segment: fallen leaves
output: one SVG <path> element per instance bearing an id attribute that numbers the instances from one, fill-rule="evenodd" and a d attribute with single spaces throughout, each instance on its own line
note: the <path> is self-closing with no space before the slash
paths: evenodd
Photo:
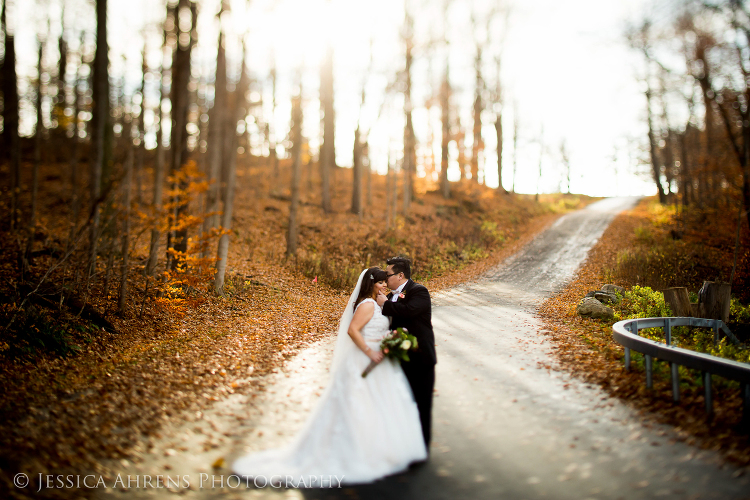
<path id="1" fill-rule="evenodd" d="M 649 200 L 645 200 L 633 209 L 616 217 L 590 252 L 586 261 L 568 286 L 544 302 L 537 310 L 537 315 L 542 319 L 544 332 L 552 340 L 555 354 L 560 364 L 558 368 L 567 370 L 588 382 L 596 383 L 613 396 L 623 399 L 634 406 L 648 412 L 645 416 L 661 422 L 681 426 L 676 428 L 681 439 L 692 442 L 704 448 L 716 448 L 727 458 L 741 465 L 750 466 L 750 441 L 747 434 L 740 431 L 742 404 L 738 391 L 730 388 L 714 388 L 714 417 L 708 419 L 705 413 L 702 387 L 681 387 L 681 403 L 672 403 L 670 379 L 667 375 L 654 376 L 654 390 L 648 391 L 645 385 L 645 374 L 637 370 L 625 371 L 623 363 L 624 349 L 612 339 L 611 323 L 578 317 L 575 312 L 576 303 L 589 291 L 598 289 L 606 282 L 601 271 L 612 268 L 620 250 L 629 246 L 636 228 L 651 224 L 648 206 Z"/>

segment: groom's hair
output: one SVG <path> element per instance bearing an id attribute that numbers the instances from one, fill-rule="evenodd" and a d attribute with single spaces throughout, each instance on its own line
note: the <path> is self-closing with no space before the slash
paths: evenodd
<path id="1" fill-rule="evenodd" d="M 411 262 L 408 258 L 400 256 L 396 256 L 387 260 L 387 265 L 392 266 L 392 272 L 397 274 L 402 273 L 404 274 L 405 278 L 410 279 L 411 274 L 411 270 L 410 268 Z"/>

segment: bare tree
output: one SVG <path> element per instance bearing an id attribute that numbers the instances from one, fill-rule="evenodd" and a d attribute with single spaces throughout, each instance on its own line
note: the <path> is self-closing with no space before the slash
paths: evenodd
<path id="1" fill-rule="evenodd" d="M 542 177 L 542 172 L 543 160 L 545 148 L 544 142 L 543 127 L 541 128 L 539 139 L 539 145 L 540 149 L 539 153 L 538 170 L 537 183 L 535 197 L 535 202 L 539 200 L 540 189 L 540 185 Z"/>
<path id="2" fill-rule="evenodd" d="M 657 188 L 660 203 L 666 204 L 667 200 L 661 180 L 661 165 L 660 158 L 658 154 L 658 147 L 654 128 L 652 106 L 652 91 L 650 85 L 647 81 L 648 86 L 645 93 L 647 101 L 648 125 L 648 133 L 652 171 L 652 176 Z"/>
<path id="3" fill-rule="evenodd" d="M 38 207 L 38 187 L 39 171 L 41 159 L 41 148 L 44 131 L 44 127 L 42 115 L 42 76 L 43 70 L 42 66 L 43 58 L 44 39 L 39 38 L 36 92 L 36 120 L 34 140 L 34 158 L 32 170 L 31 208 L 27 231 L 27 241 L 23 259 L 23 268 L 24 272 L 29 270 L 31 256 L 31 252 L 36 230 L 36 222 Z"/>
<path id="4" fill-rule="evenodd" d="M 475 95 L 473 107 L 472 154 L 470 165 L 471 169 L 471 179 L 473 183 L 479 183 L 479 158 L 480 154 L 483 149 L 483 143 L 481 133 L 482 128 L 481 117 L 483 106 L 482 93 L 484 89 L 484 81 L 482 77 L 481 67 L 482 61 L 482 44 L 476 43 L 475 70 L 475 76 L 476 80 L 475 87 Z"/>
<path id="5" fill-rule="evenodd" d="M 58 40 L 58 49 L 59 55 L 57 81 L 57 96 L 55 100 L 55 118 L 58 129 L 60 126 L 61 118 L 64 114 L 66 106 L 66 74 L 68 51 L 67 44 L 65 38 L 65 26 L 64 24 L 65 10 L 64 2 L 61 9 L 61 31 Z"/>
<path id="6" fill-rule="evenodd" d="M 513 146 L 513 172 L 511 190 L 512 193 L 515 193 L 515 186 L 517 171 L 518 147 L 519 123 L 519 116 L 518 107 L 517 103 L 514 103 L 514 123 Z"/>
<path id="7" fill-rule="evenodd" d="M 94 62 L 93 89 L 94 111 L 93 115 L 94 127 L 93 147 L 95 152 L 94 161 L 90 161 L 90 202 L 92 206 L 92 213 L 89 236 L 88 275 L 87 284 L 95 272 L 97 255 L 97 242 L 99 230 L 100 214 L 98 202 L 101 192 L 102 177 L 108 155 L 105 149 L 105 142 L 109 118 L 109 80 L 108 70 L 109 60 L 107 40 L 107 0 L 96 0 L 97 29 L 96 36 L 97 43 Z"/>
<path id="8" fill-rule="evenodd" d="M 366 203 L 367 207 L 372 207 L 373 200 L 372 179 L 372 171 L 369 153 L 369 142 L 366 134 L 362 146 L 362 167 L 365 175 L 366 189 Z"/>
<path id="9" fill-rule="evenodd" d="M 225 138 L 226 142 L 227 157 L 224 163 L 224 171 L 222 177 L 224 181 L 222 218 L 221 219 L 221 226 L 224 231 L 219 240 L 217 256 L 216 272 L 214 282 L 214 289 L 217 294 L 223 295 L 226 269 L 228 260 L 229 238 L 228 232 L 232 227 L 232 221 L 236 179 L 237 147 L 237 135 L 236 131 L 238 122 L 246 116 L 248 105 L 246 98 L 246 94 L 249 88 L 249 80 L 245 63 L 246 49 L 243 41 L 241 72 L 240 80 L 233 94 L 229 109 L 232 110 L 231 119 L 227 125 Z"/>
<path id="10" fill-rule="evenodd" d="M 219 36 L 215 82 L 215 92 L 214 103 L 210 113 L 208 143 L 209 165 L 207 179 L 209 186 L 206 201 L 206 209 L 208 213 L 204 221 L 204 232 L 208 233 L 212 229 L 218 227 L 219 218 L 220 184 L 220 176 L 222 160 L 224 132 L 226 128 L 225 115 L 227 108 L 227 72 L 223 30 L 220 30 Z"/>
<path id="11" fill-rule="evenodd" d="M 566 193 L 570 194 L 571 172 L 571 167 L 569 157 L 569 155 L 565 141 L 566 140 L 562 140 L 560 144 L 560 155 L 563 167 L 564 180 L 566 188 Z M 617 176 L 614 177 L 617 178 Z"/>
<path id="12" fill-rule="evenodd" d="M 362 146 L 360 136 L 360 128 L 358 125 L 354 133 L 353 158 L 353 183 L 351 209 L 351 213 L 356 214 L 362 217 L 363 206 L 362 202 Z"/>
<path id="13" fill-rule="evenodd" d="M 191 74 L 191 53 L 196 41 L 194 36 L 197 20 L 197 4 L 188 0 L 179 0 L 176 12 L 177 39 L 178 43 L 173 54 L 171 94 L 170 98 L 172 105 L 172 125 L 170 138 L 171 150 L 170 173 L 174 176 L 178 169 L 182 168 L 188 157 L 188 136 L 186 128 L 188 123 L 188 112 L 190 92 L 188 88 Z M 171 230 L 168 236 L 168 248 L 173 248 L 175 252 L 183 253 L 187 252 L 188 242 L 187 226 Z M 186 197 L 179 194 L 175 194 L 174 209 L 172 221 L 173 225 L 188 212 Z M 187 187 L 187 180 L 173 184 L 173 192 L 183 194 Z M 176 258 L 171 261 L 170 268 L 175 269 L 182 262 Z"/>
<path id="14" fill-rule="evenodd" d="M 277 184 L 280 180 L 280 174 L 279 161 L 276 148 L 275 126 L 272 130 L 271 125 L 273 123 L 276 112 L 277 94 L 277 73 L 275 65 L 275 56 L 273 59 L 273 65 L 270 71 L 271 86 L 272 92 L 272 100 L 271 123 L 266 123 L 266 132 L 269 142 L 269 158 L 272 168 L 274 178 Z"/>
<path id="15" fill-rule="evenodd" d="M 146 77 L 149 70 L 146 57 L 146 44 L 144 40 L 144 46 L 142 52 L 142 75 L 141 84 L 138 93 L 140 100 L 140 112 L 134 117 L 135 125 L 138 141 L 137 155 L 134 168 L 135 192 L 135 201 L 140 206 L 143 202 L 143 172 L 145 152 L 145 122 L 144 118 L 145 106 L 145 93 Z"/>
<path id="16" fill-rule="evenodd" d="M 2 10 L 0 14 L 0 21 L 4 34 L 4 57 L 2 65 L 1 78 L 3 98 L 3 151 L 7 153 L 7 158 L 10 163 L 10 184 L 9 189 L 11 196 L 10 219 L 10 230 L 16 230 L 19 208 L 19 197 L 21 172 L 20 165 L 20 151 L 18 130 L 19 124 L 19 101 L 17 81 L 16 60 L 14 31 L 7 22 L 7 6 L 8 0 L 3 0 Z"/>
<path id="17" fill-rule="evenodd" d="M 134 153 L 132 139 L 132 119 L 125 135 L 126 139 L 125 181 L 123 185 L 123 225 L 121 239 L 121 247 L 122 261 L 119 292 L 118 307 L 120 314 L 124 314 L 126 311 L 128 292 L 128 276 L 130 264 L 129 256 L 130 250 L 130 216 L 132 201 L 132 185 L 133 175 Z"/>
<path id="18" fill-rule="evenodd" d="M 448 177 L 449 155 L 449 146 L 451 138 L 450 123 L 450 103 L 451 89 L 449 75 L 449 65 L 446 57 L 445 71 L 441 86 L 440 97 L 442 129 L 441 150 L 441 167 L 440 180 L 442 196 L 446 199 L 450 198 L 451 194 L 450 183 Z"/>
<path id="19" fill-rule="evenodd" d="M 161 219 L 163 203 L 163 193 L 165 166 L 165 150 L 163 142 L 164 119 L 162 109 L 162 104 L 166 96 L 164 80 L 164 71 L 163 64 L 158 73 L 159 91 L 159 100 L 155 113 L 157 117 L 156 142 L 156 152 L 152 201 L 153 212 L 156 217 Z M 161 236 L 161 231 L 157 222 L 151 230 L 151 236 L 149 248 L 149 255 L 145 269 L 146 276 L 153 276 L 158 261 L 159 243 Z M 162 47 L 163 52 L 167 51 L 166 47 Z"/>
<path id="20" fill-rule="evenodd" d="M 299 219 L 298 210 L 300 194 L 301 168 L 301 157 L 303 137 L 302 136 L 302 121 L 303 119 L 301 102 L 302 98 L 302 92 L 301 79 L 300 77 L 299 95 L 294 97 L 292 101 L 291 131 L 292 145 L 291 155 L 292 157 L 292 168 L 291 197 L 287 238 L 286 258 L 296 255 L 298 239 L 299 225 Z"/>
<path id="21" fill-rule="evenodd" d="M 80 74 L 80 69 L 82 61 L 82 54 L 79 54 L 79 59 L 76 69 L 76 74 L 73 86 L 73 113 L 72 124 L 73 132 L 71 154 L 69 165 L 70 174 L 71 212 L 69 233 L 66 242 L 66 253 L 72 244 L 75 234 L 80 211 L 79 183 L 78 160 L 80 139 L 79 132 L 79 117 L 81 109 L 81 94 L 79 90 Z M 81 53 L 82 51 L 82 41 L 81 43 Z"/>
<path id="22" fill-rule="evenodd" d="M 502 124 L 503 112 L 503 100 L 501 76 L 501 58 L 499 54 L 495 59 L 496 67 L 496 85 L 492 96 L 495 104 L 495 120 L 496 142 L 497 162 L 498 184 L 498 191 L 508 195 L 508 191 L 503 186 L 502 178 L 503 166 L 503 128 Z"/>
<path id="23" fill-rule="evenodd" d="M 361 141 L 361 115 L 365 102 L 365 87 L 363 83 L 361 95 L 360 111 L 356 129 L 354 134 L 353 157 L 353 187 L 352 192 L 351 213 L 359 215 L 360 219 L 363 214 L 363 188 L 362 184 L 363 168 L 364 159 L 363 158 L 363 151 L 364 147 Z"/>
<path id="24" fill-rule="evenodd" d="M 334 145 L 335 133 L 334 99 L 333 78 L 333 47 L 329 45 L 326 52 L 326 56 L 321 69 L 320 99 L 323 116 L 323 142 L 320 152 L 320 166 L 322 186 L 322 200 L 321 204 L 325 213 L 329 213 L 332 211 L 330 185 L 330 177 L 331 173 L 335 167 L 335 149 Z"/>
<path id="25" fill-rule="evenodd" d="M 416 169 L 416 144 L 412 118 L 413 105 L 411 95 L 412 85 L 411 68 L 413 61 L 414 35 L 414 21 L 410 13 L 408 6 L 406 6 L 403 36 L 405 44 L 405 64 L 404 75 L 405 79 L 404 92 L 404 106 L 406 118 L 404 133 L 403 177 L 404 181 L 403 192 L 403 210 L 404 214 L 408 213 L 409 208 L 414 195 L 414 184 Z"/>

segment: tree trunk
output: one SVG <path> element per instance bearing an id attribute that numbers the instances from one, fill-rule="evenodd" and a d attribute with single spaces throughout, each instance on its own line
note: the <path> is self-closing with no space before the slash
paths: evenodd
<path id="1" fill-rule="evenodd" d="M 741 164 L 742 172 L 742 193 L 743 203 L 745 210 L 745 215 L 750 227 L 750 115 L 750 109 L 745 114 L 743 121 L 742 133 L 743 137 L 742 158 Z M 749 84 L 745 94 L 747 99 L 750 95 L 750 84 Z"/>
<path id="2" fill-rule="evenodd" d="M 362 156 L 363 172 L 365 176 L 366 188 L 366 204 L 369 209 L 368 214 L 371 215 L 372 211 L 373 198 L 372 193 L 372 171 L 369 154 L 369 143 L 366 139 L 362 148 Z"/>
<path id="3" fill-rule="evenodd" d="M 652 172 L 652 176 L 658 191 L 659 200 L 662 205 L 667 203 L 666 195 L 661 182 L 661 167 L 658 155 L 658 147 L 655 136 L 653 125 L 653 121 L 651 101 L 651 92 L 650 88 L 646 91 L 648 120 L 648 134 L 650 149 Z"/>
<path id="4" fill-rule="evenodd" d="M 209 165 L 207 179 L 209 186 L 207 194 L 206 210 L 208 214 L 205 219 L 203 227 L 206 234 L 217 227 L 219 222 L 220 180 L 221 164 L 222 166 L 224 131 L 226 127 L 225 116 L 227 105 L 227 92 L 226 59 L 224 46 L 224 33 L 220 32 L 219 38 L 215 84 L 215 98 L 209 122 L 209 132 L 208 143 Z"/>
<path id="5" fill-rule="evenodd" d="M 497 113 L 495 123 L 497 146 L 498 191 L 508 195 L 508 191 L 504 189 L 502 181 L 502 169 L 503 163 L 502 159 L 503 149 L 503 140 L 502 117 L 502 113 Z"/>
<path id="6" fill-rule="evenodd" d="M 125 163 L 125 173 L 124 196 L 123 202 L 124 208 L 124 222 L 121 251 L 122 255 L 122 263 L 118 307 L 120 315 L 125 313 L 128 293 L 129 256 L 130 240 L 130 223 L 131 199 L 133 172 L 134 155 L 131 134 L 128 132 L 126 145 L 127 149 L 127 157 Z"/>
<path id="7" fill-rule="evenodd" d="M 89 238 L 88 273 L 87 281 L 95 274 L 97 254 L 97 242 L 99 229 L 100 213 L 98 202 L 101 192 L 102 175 L 105 168 L 105 161 L 108 156 L 105 149 L 106 144 L 107 126 L 109 119 L 108 47 L 107 42 L 107 0 L 96 0 L 97 28 L 97 43 L 95 55 L 93 76 L 94 82 L 93 97 L 94 114 L 93 112 L 94 130 L 93 144 L 94 150 L 94 161 L 90 162 L 90 198 L 92 216 L 91 220 Z"/>
<path id="8" fill-rule="evenodd" d="M 104 276 L 103 291 L 103 295 L 105 299 L 109 300 L 109 287 L 112 276 L 112 272 L 114 267 L 115 253 L 115 238 L 112 238 L 108 241 L 105 239 L 103 244 L 106 248 L 104 253 L 108 256 Z"/>
<path id="9" fill-rule="evenodd" d="M 31 210 L 27 232 L 27 242 L 23 260 L 24 273 L 29 270 L 32 248 L 36 230 L 36 223 L 38 207 L 38 185 L 39 171 L 41 159 L 41 147 L 44 128 L 42 114 L 42 69 L 43 45 L 40 41 L 38 51 L 38 59 L 37 72 L 38 76 L 36 88 L 36 121 L 34 141 L 34 158 L 32 174 L 31 199 Z"/>
<path id="10" fill-rule="evenodd" d="M 333 93 L 333 48 L 329 45 L 323 65 L 321 75 L 320 98 L 324 116 L 323 121 L 323 142 L 320 153 L 320 165 L 322 185 L 322 207 L 325 213 L 332 212 L 330 185 L 330 175 L 335 166 L 335 150 L 334 146 L 335 134 L 334 108 Z"/>
<path id="11" fill-rule="evenodd" d="M 539 200 L 540 188 L 540 184 L 542 177 L 542 171 L 544 150 L 543 135 L 543 129 L 540 135 L 540 151 L 538 167 L 538 173 L 537 184 L 536 188 L 535 201 L 538 202 Z"/>
<path id="12" fill-rule="evenodd" d="M 225 183 L 223 208 L 221 222 L 221 226 L 225 233 L 220 238 L 217 253 L 218 257 L 214 282 L 214 289 L 217 294 L 223 295 L 228 256 L 229 242 L 229 235 L 227 231 L 231 230 L 232 225 L 233 207 L 236 179 L 237 145 L 237 137 L 236 130 L 238 121 L 246 116 L 247 104 L 245 97 L 249 84 L 245 63 L 246 51 L 243 43 L 241 73 L 240 80 L 234 93 L 231 109 L 231 120 L 227 129 L 227 142 L 229 146 L 226 154 L 224 178 Z"/>
<path id="13" fill-rule="evenodd" d="M 689 206 L 691 203 L 690 195 L 692 188 L 692 179 L 689 166 L 687 139 L 687 135 L 689 128 L 689 123 L 684 131 L 680 136 L 680 152 L 679 187 L 681 194 L 683 208 Z"/>
<path id="14" fill-rule="evenodd" d="M 511 192 L 515 194 L 515 183 L 517 172 L 518 146 L 518 135 L 519 127 L 518 112 L 518 108 L 516 105 L 514 108 L 514 124 L 513 147 L 513 174 L 512 179 Z"/>
<path id="15" fill-rule="evenodd" d="M 692 314 L 691 306 L 689 298 L 687 287 L 674 287 L 663 290 L 664 300 L 669 305 L 674 317 L 690 317 Z"/>
<path id="16" fill-rule="evenodd" d="M 390 151 L 387 160 L 386 185 L 386 230 L 390 230 L 392 223 L 393 218 L 392 213 L 392 201 L 391 203 L 392 198 L 395 198 L 395 191 L 393 188 L 393 175 L 390 155 Z"/>
<path id="17" fill-rule="evenodd" d="M 360 130 L 358 126 L 355 130 L 353 150 L 353 177 L 352 195 L 351 208 L 351 213 L 362 216 L 362 148 L 360 142 Z"/>
<path id="18" fill-rule="evenodd" d="M 158 120 L 156 139 L 157 140 L 152 204 L 155 217 L 155 226 L 151 231 L 151 238 L 149 248 L 149 255 L 145 269 L 146 276 L 153 276 L 158 261 L 159 243 L 161 236 L 160 226 L 162 218 L 163 194 L 165 155 L 163 143 L 163 114 L 161 108 L 161 104 L 165 96 L 165 90 L 163 82 L 163 68 L 159 72 L 160 97 L 156 112 Z"/>
<path id="19" fill-rule="evenodd" d="M 313 167 L 313 158 L 311 153 L 308 158 L 308 161 L 305 168 L 306 172 L 306 176 L 307 178 L 306 182 L 308 193 L 308 195 L 312 193 L 313 187 L 312 177 L 314 165 Z"/>
<path id="20" fill-rule="evenodd" d="M 21 172 L 20 165 L 20 152 L 18 131 L 19 121 L 19 100 L 17 82 L 15 45 L 14 41 L 13 30 L 9 29 L 6 19 L 7 0 L 4 0 L 0 20 L 4 33 L 4 55 L 1 78 L 3 98 L 3 151 L 2 156 L 7 157 L 10 163 L 10 183 L 9 190 L 11 195 L 10 222 L 11 231 L 16 230 L 19 212 L 19 197 Z"/>
<path id="21" fill-rule="evenodd" d="M 449 67 L 446 61 L 446 68 L 444 78 L 441 87 L 440 99 L 441 107 L 442 134 L 441 147 L 441 171 L 440 176 L 442 196 L 446 199 L 450 198 L 450 185 L 448 177 L 449 157 L 450 129 L 450 96 Z"/>
<path id="22" fill-rule="evenodd" d="M 726 323 L 728 322 L 730 309 L 731 287 L 728 283 L 705 281 L 698 294 L 701 307 L 702 317 L 709 319 L 719 319 Z"/>
<path id="23" fill-rule="evenodd" d="M 273 132 L 267 123 L 268 138 L 269 140 L 269 158 L 272 169 L 276 187 L 278 187 L 280 182 L 280 172 L 278 156 L 276 150 L 275 123 L 274 121 L 276 109 L 276 97 L 277 77 L 277 73 L 274 60 L 273 62 L 274 66 L 272 67 L 270 72 L 272 88 L 272 107 L 271 120 L 274 124 Z M 271 134 L 273 133 L 273 140 Z"/>
<path id="24" fill-rule="evenodd" d="M 300 193 L 301 167 L 302 133 L 302 123 L 301 90 L 299 95 L 293 99 L 291 122 L 292 120 L 291 133 L 293 142 L 291 151 L 292 161 L 291 197 L 287 239 L 286 257 L 288 258 L 296 255 L 299 229 L 298 212 Z"/>
<path id="25" fill-rule="evenodd" d="M 80 207 L 78 169 L 79 142 L 80 142 L 78 126 L 81 100 L 78 86 L 80 75 L 80 62 L 79 62 L 73 87 L 73 95 L 74 99 L 73 112 L 73 129 L 72 148 L 70 162 L 71 213 L 69 232 L 66 243 L 66 254 L 72 244 L 79 217 Z"/>
<path id="26" fill-rule="evenodd" d="M 138 136 L 138 141 L 137 156 L 134 168 L 135 192 L 135 201 L 139 207 L 143 204 L 143 195 L 142 191 L 143 179 L 143 172 L 145 152 L 145 122 L 144 118 L 145 112 L 145 90 L 146 76 L 148 73 L 148 67 L 146 59 L 146 47 L 145 42 L 142 54 L 142 79 L 139 93 L 141 101 L 140 104 L 140 111 L 137 116 L 136 121 L 136 129 Z"/>
<path id="27" fill-rule="evenodd" d="M 412 85 L 411 74 L 411 68 L 413 60 L 413 20 L 407 11 L 405 23 L 406 25 L 405 32 L 406 54 L 405 73 L 404 102 L 406 119 L 404 135 L 403 176 L 404 181 L 403 192 L 403 211 L 405 215 L 408 213 L 411 202 L 414 197 L 414 185 L 416 165 L 415 139 L 412 116 L 412 104 L 411 89 Z"/>
<path id="28" fill-rule="evenodd" d="M 61 25 L 62 29 L 58 41 L 59 61 L 58 65 L 57 86 L 57 95 L 55 103 L 55 112 L 56 128 L 60 128 L 60 123 L 66 107 L 66 79 L 67 57 L 67 45 L 64 36 L 65 32 L 64 21 L 64 16 L 65 10 L 63 5 L 61 16 Z"/>
<path id="29" fill-rule="evenodd" d="M 475 96 L 473 107 L 473 134 L 471 166 L 472 183 L 479 184 L 479 156 L 482 149 L 481 124 L 481 115 L 483 107 L 481 94 L 483 87 L 481 72 L 481 47 L 477 46 L 477 54 L 475 60 L 476 81 Z"/>
<path id="30" fill-rule="evenodd" d="M 189 9 L 191 31 L 178 34 L 179 42 L 174 53 L 172 73 L 172 91 L 171 95 L 172 109 L 171 150 L 172 155 L 170 169 L 172 176 L 184 166 L 188 158 L 187 140 L 188 136 L 187 132 L 189 99 L 190 94 L 189 87 L 191 72 L 191 52 L 195 41 L 190 35 L 195 32 L 197 19 L 196 4 L 187 0 L 180 0 L 176 9 L 177 26 L 189 24 L 180 22 L 179 16 L 186 15 Z M 173 224 L 187 216 L 188 206 L 185 200 L 184 193 L 188 186 L 187 180 L 183 180 L 178 184 L 173 185 L 173 190 L 179 192 L 174 201 L 176 205 Z M 186 226 L 174 231 L 174 241 L 171 242 L 175 251 L 184 254 L 188 251 L 188 232 Z M 171 269 L 175 269 L 182 264 L 182 259 L 174 258 L 171 264 Z M 187 38 L 180 36 L 187 33 Z"/>
<path id="31" fill-rule="evenodd" d="M 566 147 L 564 140 L 560 146 L 560 152 L 561 158 L 563 165 L 565 177 L 566 185 L 566 193 L 570 194 L 571 167 Z M 618 177 L 616 172 L 615 179 Z"/>

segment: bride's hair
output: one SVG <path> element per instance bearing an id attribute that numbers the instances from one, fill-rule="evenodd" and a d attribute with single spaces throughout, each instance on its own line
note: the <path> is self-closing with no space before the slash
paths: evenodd
<path id="1" fill-rule="evenodd" d="M 356 310 L 357 305 L 365 299 L 373 297 L 374 284 L 380 281 L 386 281 L 387 272 L 376 266 L 368 269 L 363 278 L 362 281 L 359 294 L 354 303 L 354 307 Z"/>

